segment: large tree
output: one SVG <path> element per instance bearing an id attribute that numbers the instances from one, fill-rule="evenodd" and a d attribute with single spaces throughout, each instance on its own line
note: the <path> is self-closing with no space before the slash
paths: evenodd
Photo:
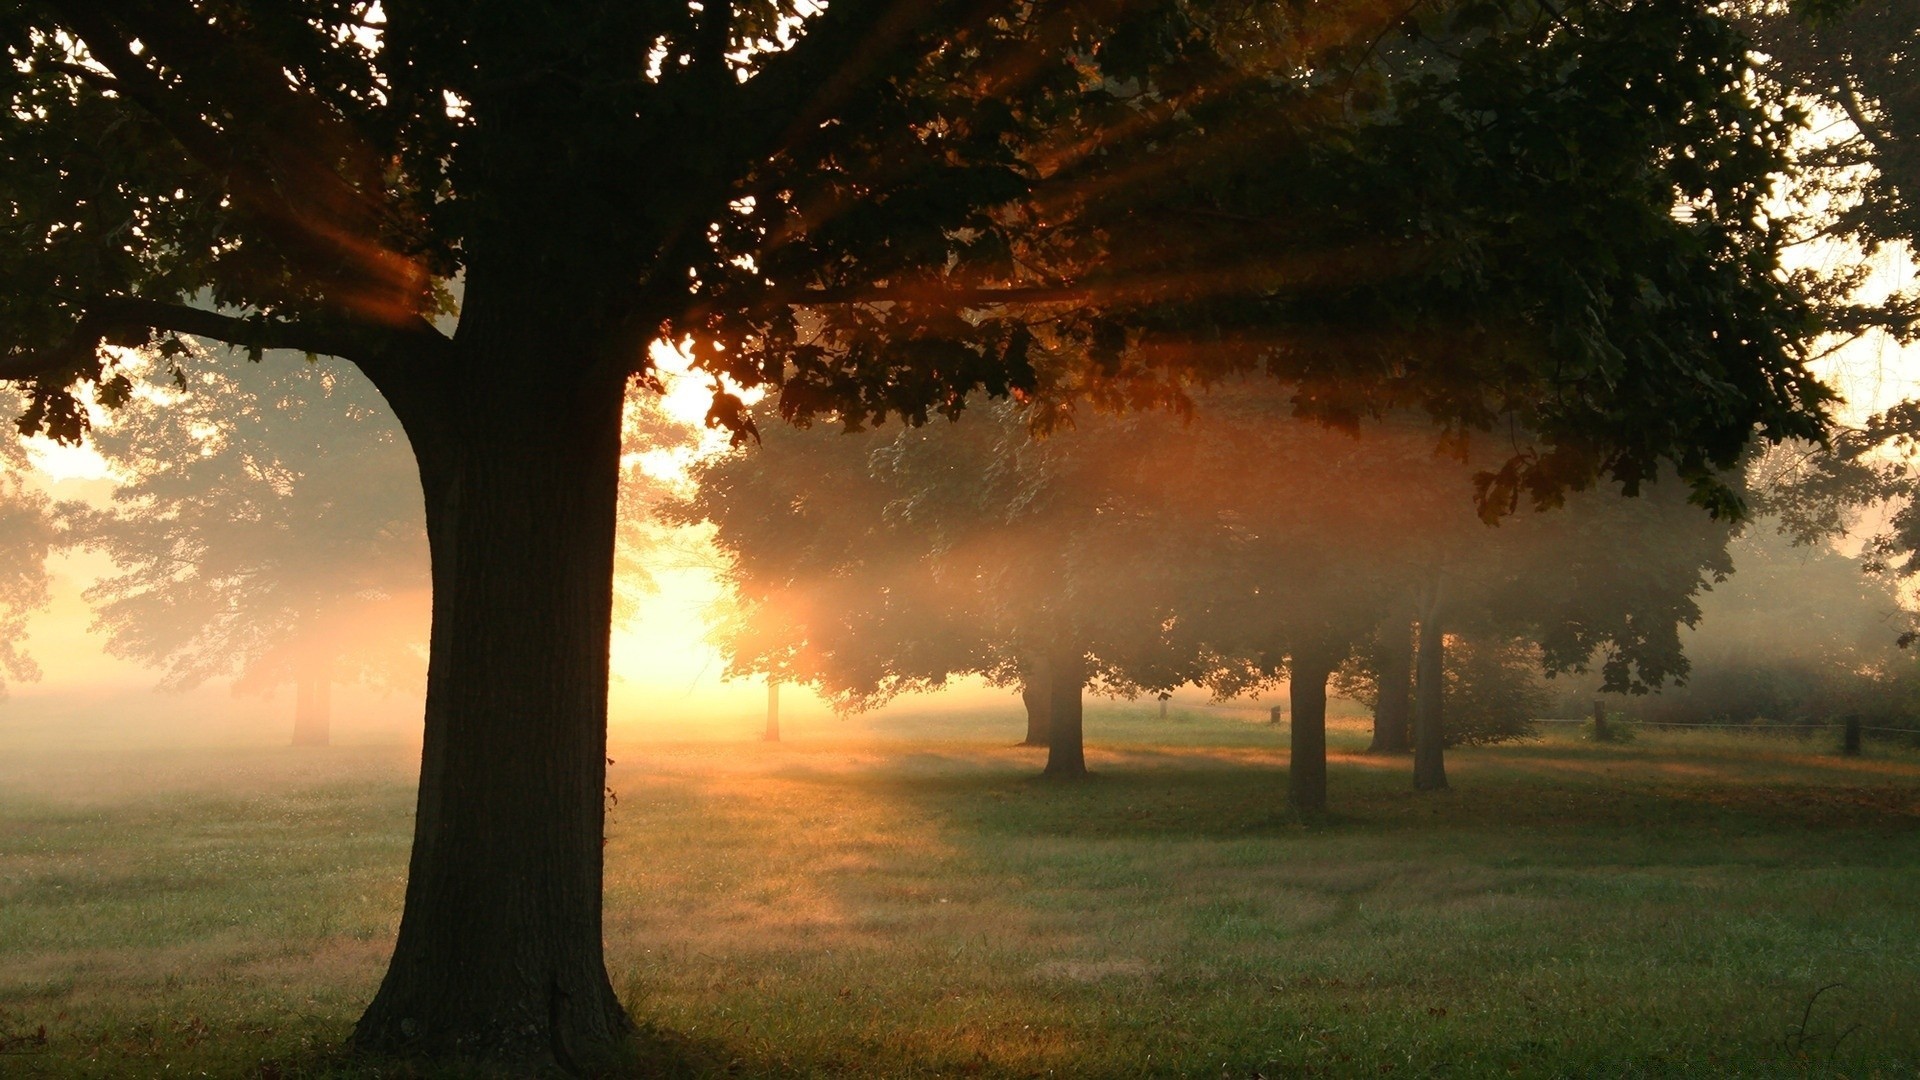
<path id="1" fill-rule="evenodd" d="M 29 383 L 28 426 L 72 439 L 86 420 L 71 387 L 89 381 L 111 405 L 128 385 L 99 345 L 191 336 L 338 356 L 359 366 L 392 406 L 416 454 L 432 559 L 433 606 L 422 776 L 406 902 L 392 966 L 354 1036 L 362 1047 L 579 1063 L 630 1028 L 605 974 L 599 930 L 607 661 L 623 387 L 651 380 L 648 342 L 687 337 L 706 368 L 778 388 L 782 416 L 927 417 L 982 389 L 1142 403 L 1177 399 L 1184 374 L 1255 368 L 1296 386 L 1302 411 L 1335 419 L 1404 403 L 1458 428 L 1518 424 L 1537 438 L 1489 488 L 1490 506 L 1607 476 L 1632 487 L 1670 459 L 1704 501 L 1731 508 L 1716 475 L 1753 436 L 1816 435 L 1824 393 L 1800 366 L 1808 310 L 1777 274 L 1777 238 L 1764 208 L 1792 127 L 1756 95 L 1742 38 L 1705 3 L 1440 2 L 1431 6 L 1187 0 L 1068 3 L 741 0 L 725 3 L 289 0 L 43 0 L 0 8 L 10 106 L 0 117 L 0 181 L 10 242 L 0 252 L 0 376 Z M 454 331 L 437 330 L 454 278 L 465 284 Z M 719 394 L 714 419 L 742 424 L 737 398 Z"/>

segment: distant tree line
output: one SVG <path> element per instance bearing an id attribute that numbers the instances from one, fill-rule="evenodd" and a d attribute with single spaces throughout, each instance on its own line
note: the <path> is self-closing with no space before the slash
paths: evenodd
<path id="1" fill-rule="evenodd" d="M 1687 672 L 1678 629 L 1698 620 L 1697 593 L 1726 576 L 1732 524 L 1700 513 L 1679 483 L 1650 484 L 1639 499 L 1575 492 L 1557 509 L 1483 520 L 1470 495 L 1498 448 L 1441 440 L 1415 418 L 1390 418 L 1340 430 L 1292 419 L 1287 401 L 1264 387 L 1234 384 L 1198 396 L 1192 415 L 1076 413 L 1064 423 L 1013 403 L 983 407 L 974 422 L 881 432 L 767 430 L 765 447 L 711 460 L 697 470 L 694 493 L 667 511 L 680 522 L 711 522 L 741 607 L 717 634 L 734 672 L 815 686 L 840 708 L 859 709 L 968 674 L 1021 691 L 1028 713 L 1027 740 L 1048 746 L 1047 775 L 1084 774 L 1082 695 L 1088 690 L 1131 697 L 1195 683 L 1222 697 L 1289 686 L 1293 749 L 1289 801 L 1307 812 L 1325 807 L 1325 702 L 1329 685 L 1369 701 L 1376 710 L 1376 750 L 1414 752 L 1418 786 L 1445 787 L 1444 746 L 1516 737 L 1543 705 L 1537 674 L 1595 670 L 1608 690 L 1652 690 Z"/>

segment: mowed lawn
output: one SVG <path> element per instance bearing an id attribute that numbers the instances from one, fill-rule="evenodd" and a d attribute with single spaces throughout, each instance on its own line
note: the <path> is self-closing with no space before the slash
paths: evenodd
<path id="1" fill-rule="evenodd" d="M 904 718 L 874 727 L 818 725 L 777 746 L 744 741 L 616 744 L 609 842 L 606 938 L 614 983 L 645 1028 L 648 1070 L 684 1075 L 1055 1076 L 1915 1076 L 1920 1063 L 1920 755 L 1872 744 L 1863 760 L 1834 757 L 1826 740 L 1645 734 L 1627 746 L 1593 746 L 1564 731 L 1526 745 L 1452 753 L 1452 792 L 1415 796 L 1406 759 L 1367 758 L 1357 722 L 1335 730 L 1331 819 L 1302 825 L 1284 814 L 1284 730 L 1205 710 L 1161 721 L 1124 704 L 1089 711 L 1090 781 L 1061 785 L 1036 779 L 1042 752 L 1006 746 L 1021 730 L 1014 711 Z M 407 1076 L 408 1069 L 344 1058 L 335 1050 L 376 984 L 397 923 L 410 824 L 412 763 L 400 750 L 338 746 L 80 756 L 30 750 L 0 761 L 0 1076 Z"/>

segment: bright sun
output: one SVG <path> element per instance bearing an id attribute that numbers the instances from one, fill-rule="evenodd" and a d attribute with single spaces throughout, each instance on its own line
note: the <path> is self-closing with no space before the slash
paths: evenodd
<path id="1" fill-rule="evenodd" d="M 667 391 L 659 398 L 659 407 L 669 418 L 694 428 L 704 428 L 704 419 L 712 403 L 712 377 L 691 369 L 691 358 L 683 346 L 664 341 L 657 341 L 651 346 L 649 355 Z M 723 379 L 723 384 L 749 404 L 757 402 L 763 395 L 759 389 L 743 390 Z M 725 434 L 719 436 L 724 443 Z"/>

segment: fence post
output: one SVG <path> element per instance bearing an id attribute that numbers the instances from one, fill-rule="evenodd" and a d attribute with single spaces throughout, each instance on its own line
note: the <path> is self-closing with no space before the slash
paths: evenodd
<path id="1" fill-rule="evenodd" d="M 1278 725 L 1281 723 L 1282 709 L 1281 705 L 1275 705 L 1270 708 L 1269 725 Z"/>
<path id="2" fill-rule="evenodd" d="M 1861 752 L 1862 723 L 1858 715 L 1850 715 L 1845 718 L 1842 751 L 1843 756 L 1859 756 Z"/>
<path id="3" fill-rule="evenodd" d="M 1606 706 L 1603 700 L 1595 699 L 1593 705 L 1594 742 L 1606 742 L 1611 741 L 1608 725 Z"/>

